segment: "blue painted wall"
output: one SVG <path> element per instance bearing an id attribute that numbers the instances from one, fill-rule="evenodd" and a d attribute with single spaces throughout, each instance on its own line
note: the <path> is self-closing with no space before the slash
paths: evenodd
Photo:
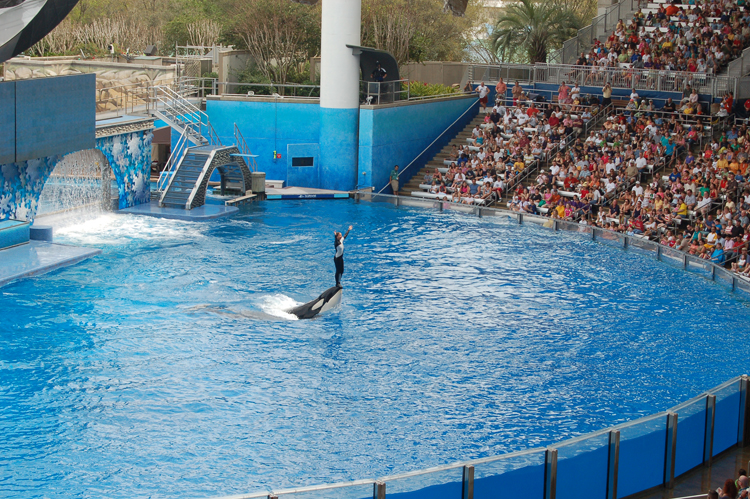
<path id="1" fill-rule="evenodd" d="M 325 189 L 340 190 L 353 190 L 357 184 L 357 145 L 358 109 L 333 109 L 321 108 L 320 157 L 320 187 Z"/>
<path id="2" fill-rule="evenodd" d="M 15 82 L 2 82 L 0 85 L 0 164 L 11 163 L 15 162 Z"/>
<path id="3" fill-rule="evenodd" d="M 468 98 L 436 101 L 393 107 L 361 110 L 359 154 L 359 186 L 372 186 L 377 192 L 388 183 L 390 173 L 397 164 L 403 169 L 411 162 L 447 128 L 468 109 L 472 107 L 470 111 L 407 171 L 403 172 L 400 177 L 401 185 L 405 183 L 417 172 L 461 130 L 477 115 L 477 98 Z M 390 186 L 385 192 L 391 193 Z"/>
<path id="4" fill-rule="evenodd" d="M 300 187 L 317 187 L 319 184 L 319 174 L 320 148 L 318 143 L 313 143 L 309 144 L 288 144 L 286 152 L 287 175 L 286 180 L 289 185 Z M 293 157 L 313 157 L 313 166 L 299 167 L 301 166 L 293 166 L 292 161 Z"/>
<path id="5" fill-rule="evenodd" d="M 281 100 L 274 102 L 260 102 L 213 100 L 208 100 L 206 111 L 214 128 L 223 144 L 234 144 L 234 124 L 236 123 L 253 154 L 260 155 L 256 159 L 259 171 L 266 172 L 266 179 L 287 180 L 287 160 L 286 156 L 289 145 L 319 143 L 320 137 L 320 109 L 317 102 L 305 103 L 288 103 Z M 280 159 L 273 159 L 273 151 L 283 154 Z"/>
<path id="6" fill-rule="evenodd" d="M 422 102 L 383 108 L 361 109 L 359 116 L 359 144 L 351 143 L 344 132 L 356 125 L 356 115 L 350 110 L 321 110 L 317 103 L 291 103 L 280 100 L 273 102 L 254 102 L 239 100 L 207 100 L 207 113 L 223 144 L 234 144 L 234 123 L 238 126 L 252 152 L 259 155 L 257 159 L 259 170 L 265 172 L 267 179 L 284 180 L 288 185 L 348 190 L 356 186 L 362 187 L 373 186 L 378 190 L 388 183 L 389 174 L 395 164 L 405 167 L 469 108 L 474 107 L 407 172 L 400 177 L 403 184 L 476 116 L 477 102 L 476 97 Z M 291 167 L 291 155 L 316 156 L 315 165 L 311 168 Z M 283 154 L 280 159 L 273 160 L 273 151 Z M 358 159 L 358 172 L 354 167 Z M 320 116 L 327 112 L 325 120 Z"/>
<path id="7" fill-rule="evenodd" d="M 96 75 L 92 74 L 25 80 L 15 82 L 15 110 L 16 132 L 15 138 L 16 162 L 56 155 L 63 155 L 71 152 L 93 148 L 95 143 L 95 89 Z"/>

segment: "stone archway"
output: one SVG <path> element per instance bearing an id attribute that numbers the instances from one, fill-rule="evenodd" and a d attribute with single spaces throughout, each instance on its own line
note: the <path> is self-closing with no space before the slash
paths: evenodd
<path id="1" fill-rule="evenodd" d="M 210 165 L 205 171 L 205 174 L 199 178 L 195 189 L 192 196 L 188 201 L 190 204 L 190 209 L 202 206 L 205 202 L 208 183 L 214 171 L 221 168 L 220 172 L 223 181 L 225 177 L 235 177 L 231 180 L 244 182 L 244 192 L 251 191 L 252 185 L 252 179 L 250 170 L 243 158 L 240 156 L 232 156 L 240 154 L 237 146 L 228 146 L 217 149 Z"/>

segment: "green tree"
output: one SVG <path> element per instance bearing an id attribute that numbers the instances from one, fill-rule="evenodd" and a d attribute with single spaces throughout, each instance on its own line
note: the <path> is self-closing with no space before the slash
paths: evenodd
<path id="1" fill-rule="evenodd" d="M 247 48 L 254 60 L 257 70 L 270 81 L 283 84 L 287 82 L 290 76 L 296 73 L 309 58 L 319 53 L 321 30 L 320 7 L 295 3 L 288 0 L 229 0 L 226 9 L 228 22 L 232 23 L 230 29 L 236 38 Z"/>
<path id="2" fill-rule="evenodd" d="M 533 0 L 518 0 L 517 2 L 504 7 L 496 23 L 491 38 L 494 48 L 501 60 L 533 63 L 540 62 L 546 62 L 548 51 L 560 46 L 564 41 L 572 37 L 583 23 L 580 17 L 573 11 L 552 2 L 540 2 Z"/>

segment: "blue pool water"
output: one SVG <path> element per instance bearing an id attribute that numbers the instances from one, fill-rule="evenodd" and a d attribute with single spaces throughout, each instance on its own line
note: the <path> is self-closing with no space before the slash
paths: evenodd
<path id="1" fill-rule="evenodd" d="M 101 247 L 103 255 L 74 267 L 0 288 L 0 497 L 202 497 L 378 476 L 548 444 L 667 408 L 748 369 L 748 360 L 737 352 L 748 341 L 748 306 L 714 283 L 661 263 L 580 237 L 507 221 L 347 201 L 268 202 L 248 207 L 233 219 L 194 223 L 112 214 L 58 231 L 58 242 Z M 333 283 L 332 230 L 356 225 L 346 244 L 345 294 L 341 307 L 326 316 L 310 321 L 290 321 L 282 309 L 314 297 Z"/>

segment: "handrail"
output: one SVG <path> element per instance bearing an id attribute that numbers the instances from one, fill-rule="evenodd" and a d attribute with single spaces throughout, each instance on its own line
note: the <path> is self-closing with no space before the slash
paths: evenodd
<path id="1" fill-rule="evenodd" d="M 665 70 L 654 70 L 629 67 L 610 67 L 586 66 L 571 64 L 538 63 L 534 64 L 470 64 L 466 69 L 467 79 L 476 82 L 475 71 L 480 68 L 484 68 L 484 76 L 497 76 L 509 81 L 517 80 L 531 84 L 542 83 L 560 84 L 563 80 L 568 83 L 577 82 L 583 86 L 594 86 L 603 85 L 606 80 L 615 88 L 671 92 L 681 92 L 685 84 L 689 84 L 703 94 L 709 94 L 713 97 L 719 97 L 731 89 L 737 96 L 738 78 L 731 75 Z M 485 77 L 484 82 L 493 83 L 497 80 Z M 590 76 L 596 76 L 599 81 L 589 81 Z"/>
<path id="2" fill-rule="evenodd" d="M 152 87 L 153 95 L 153 99 L 156 104 L 156 110 L 163 112 L 176 122 L 180 123 L 191 124 L 197 128 L 194 132 L 205 139 L 209 144 L 213 145 L 222 146 L 221 142 L 213 127 L 210 122 L 208 115 L 177 92 L 167 86 L 160 85 Z M 159 104 L 164 106 L 164 110 L 159 110 Z"/>
<path id="3" fill-rule="evenodd" d="M 234 125 L 234 132 L 235 142 L 240 152 L 245 155 L 251 155 L 251 151 L 244 138 L 241 132 L 236 123 Z M 252 164 L 248 164 L 248 165 L 254 173 L 257 171 L 257 163 L 254 157 L 249 157 Z M 247 165 L 248 160 L 243 156 L 243 161 L 244 159 Z"/>
<path id="4" fill-rule="evenodd" d="M 398 178 L 400 178 L 401 174 L 408 170 L 416 161 L 440 139 L 446 134 L 445 133 L 449 130 L 457 123 L 471 110 L 477 105 L 478 107 L 479 101 L 475 101 L 452 123 L 422 151 L 402 170 L 399 173 Z M 378 193 L 378 194 L 387 188 L 391 183 L 387 183 Z"/>
<path id="5" fill-rule="evenodd" d="M 163 170 L 160 172 L 160 176 L 157 182 L 157 192 L 162 192 L 167 189 L 175 167 L 177 163 L 177 156 L 183 154 L 188 138 L 188 127 L 186 127 L 173 148 Z"/>

